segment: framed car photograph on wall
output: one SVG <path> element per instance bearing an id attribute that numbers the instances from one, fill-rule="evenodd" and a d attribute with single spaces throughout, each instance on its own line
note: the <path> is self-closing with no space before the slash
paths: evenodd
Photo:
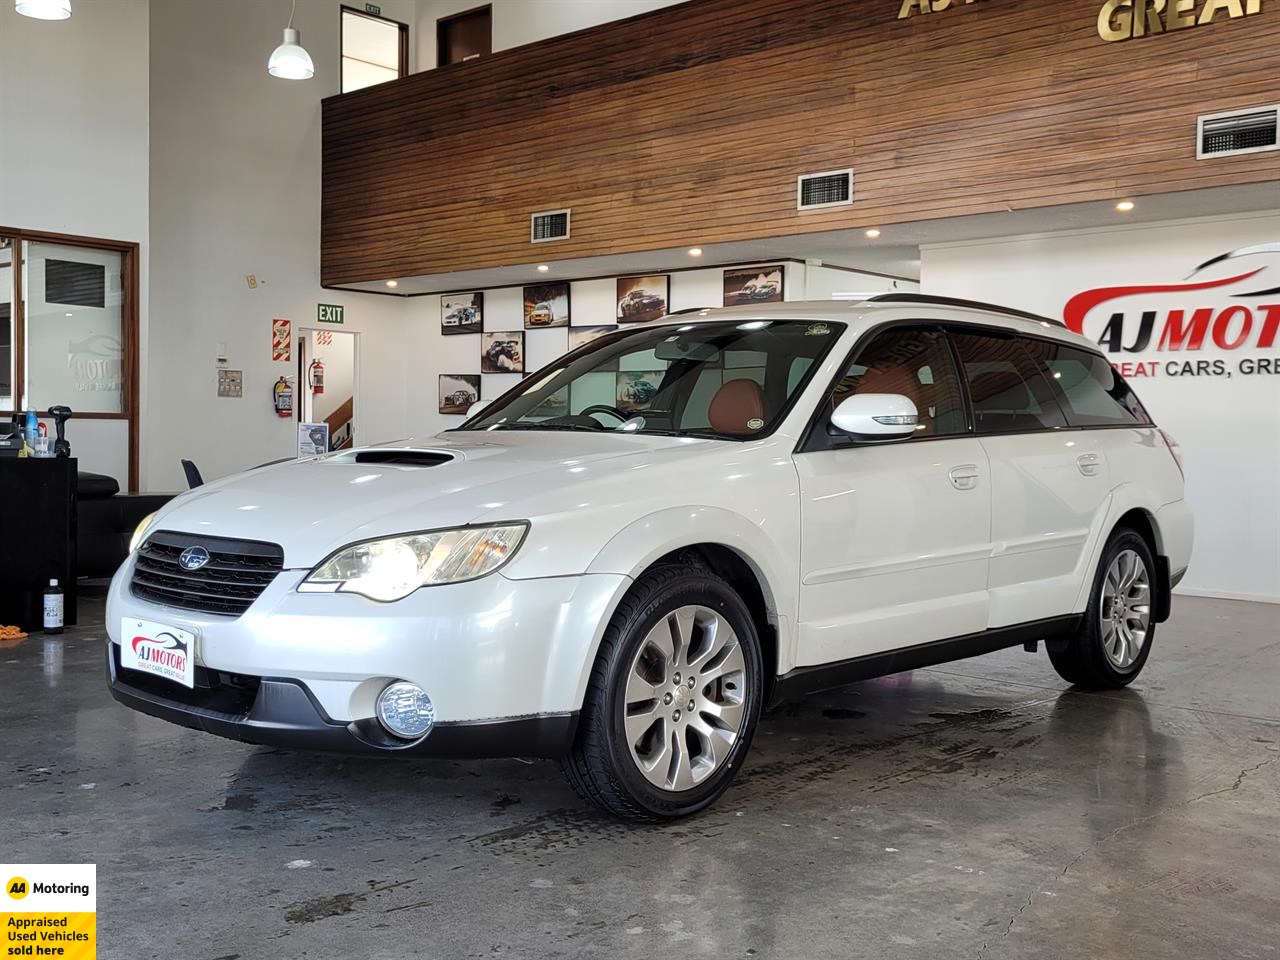
<path id="1" fill-rule="evenodd" d="M 481 373 L 488 374 L 523 373 L 525 369 L 524 358 L 524 331 L 519 331 L 483 332 L 481 339 Z"/>
<path id="2" fill-rule="evenodd" d="M 784 301 L 784 265 L 780 264 L 726 269 L 723 274 L 723 305 L 728 306 L 780 302 Z"/>
<path id="3" fill-rule="evenodd" d="M 570 285 L 566 282 L 556 282 L 523 287 L 523 313 L 525 329 L 536 329 L 568 326 L 570 322 Z"/>
<path id="4" fill-rule="evenodd" d="M 443 335 L 479 333 L 483 330 L 483 292 L 478 292 L 441 294 L 441 331 Z"/>
<path id="5" fill-rule="evenodd" d="M 463 415 L 480 397 L 480 376 L 476 374 L 440 374 L 438 382 L 439 400 L 438 412 L 442 414 L 455 415 Z"/>
<path id="6" fill-rule="evenodd" d="M 634 323 L 651 321 L 668 313 L 669 289 L 670 279 L 668 275 L 648 276 L 625 277 L 617 279 L 617 311 L 616 318 L 619 323 Z"/>

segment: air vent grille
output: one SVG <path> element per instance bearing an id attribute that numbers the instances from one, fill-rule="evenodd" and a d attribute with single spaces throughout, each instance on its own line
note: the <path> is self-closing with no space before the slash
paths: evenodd
<path id="1" fill-rule="evenodd" d="M 568 239 L 570 234 L 570 209 L 548 211 L 532 214 L 530 241 L 534 243 Z"/>
<path id="2" fill-rule="evenodd" d="M 799 210 L 851 204 L 853 193 L 853 172 L 852 169 L 811 174 L 798 176 L 797 199 Z"/>
<path id="3" fill-rule="evenodd" d="M 1277 122 L 1280 117 L 1280 107 L 1271 107 L 1266 109 L 1245 111 L 1201 117 L 1199 121 L 1199 139 L 1197 156 L 1201 158 L 1257 152 L 1278 149 Z"/>

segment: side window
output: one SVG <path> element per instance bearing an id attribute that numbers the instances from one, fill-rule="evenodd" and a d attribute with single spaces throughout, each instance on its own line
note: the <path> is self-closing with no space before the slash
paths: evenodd
<path id="1" fill-rule="evenodd" d="M 1027 340 L 1024 344 L 1030 356 L 1059 389 L 1066 418 L 1071 427 L 1149 424 L 1151 419 L 1134 393 L 1106 359 L 1088 351 L 1060 344 L 1037 340 Z"/>
<path id="2" fill-rule="evenodd" d="M 959 354 L 969 389 L 976 429 L 979 434 L 1032 431 L 1057 428 L 1067 425 L 1052 388 L 1017 337 L 952 331 L 951 336 Z"/>
<path id="3" fill-rule="evenodd" d="M 944 336 L 939 330 L 924 328 L 894 328 L 877 335 L 854 358 L 828 398 L 826 412 L 827 417 L 846 397 L 863 393 L 887 393 L 904 395 L 914 402 L 919 418 L 916 437 L 956 435 L 967 432 L 967 424 L 956 371 Z"/>

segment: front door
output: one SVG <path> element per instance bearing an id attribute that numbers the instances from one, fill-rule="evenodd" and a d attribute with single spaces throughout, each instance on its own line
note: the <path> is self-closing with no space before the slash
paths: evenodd
<path id="1" fill-rule="evenodd" d="M 988 618 L 987 582 L 991 532 L 991 492 L 989 462 L 981 442 L 970 433 L 956 370 L 944 335 L 937 328 L 893 327 L 875 336 L 858 352 L 826 402 L 824 414 L 803 451 L 795 455 L 801 491 L 802 531 L 798 666 L 828 663 L 982 631 Z M 920 417 L 916 435 L 906 440 L 861 445 L 830 431 L 829 413 L 840 401 L 858 392 L 903 394 L 914 402 Z"/>

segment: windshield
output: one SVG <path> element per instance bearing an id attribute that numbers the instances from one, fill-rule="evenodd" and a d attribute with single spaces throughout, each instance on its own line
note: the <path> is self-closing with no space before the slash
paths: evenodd
<path id="1" fill-rule="evenodd" d="M 741 440 L 769 433 L 785 414 L 814 369 L 845 327 L 831 321 L 708 321 L 621 331 L 600 337 L 543 368 L 457 429 L 462 430 L 573 430 L 704 436 Z"/>

